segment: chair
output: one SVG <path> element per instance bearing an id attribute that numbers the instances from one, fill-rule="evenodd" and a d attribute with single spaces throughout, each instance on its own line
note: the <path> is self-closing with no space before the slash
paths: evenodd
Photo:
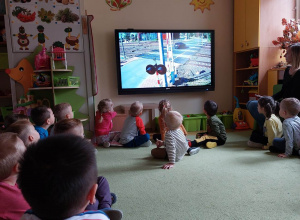
<path id="1" fill-rule="evenodd" d="M 122 211 L 115 209 L 105 209 L 100 211 L 103 211 L 110 219 L 111 220 L 121 220 L 123 216 L 123 215 Z"/>

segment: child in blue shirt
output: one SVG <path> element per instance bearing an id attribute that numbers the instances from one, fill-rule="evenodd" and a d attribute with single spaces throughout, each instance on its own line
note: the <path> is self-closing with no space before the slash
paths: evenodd
<path id="1" fill-rule="evenodd" d="M 51 109 L 45 106 L 39 106 L 31 110 L 31 118 L 35 125 L 35 128 L 40 135 L 40 139 L 42 139 L 48 137 L 48 130 L 47 130 L 50 126 L 54 124 L 55 120 L 54 114 L 53 113 Z"/>

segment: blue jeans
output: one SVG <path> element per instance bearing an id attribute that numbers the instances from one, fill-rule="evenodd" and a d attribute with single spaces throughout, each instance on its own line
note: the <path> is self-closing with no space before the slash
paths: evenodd
<path id="1" fill-rule="evenodd" d="M 269 150 L 271 151 L 269 152 L 280 153 L 284 153 L 285 151 L 285 145 L 286 143 L 284 138 L 274 138 L 273 142 L 273 146 L 270 146 Z"/>
<path id="2" fill-rule="evenodd" d="M 252 116 L 256 121 L 260 129 L 263 130 L 263 126 L 265 121 L 265 117 L 264 115 L 259 113 L 257 108 L 258 106 L 258 101 L 256 100 L 252 100 L 248 101 L 248 102 L 246 106 Z"/>
<path id="3" fill-rule="evenodd" d="M 150 140 L 150 136 L 147 132 L 145 135 L 139 135 L 134 137 L 134 139 L 129 142 L 125 144 L 123 144 L 123 147 L 129 148 L 138 147 L 143 144 Z"/>

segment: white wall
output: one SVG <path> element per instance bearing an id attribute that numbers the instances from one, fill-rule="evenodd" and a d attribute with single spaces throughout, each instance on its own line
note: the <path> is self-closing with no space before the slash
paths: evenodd
<path id="1" fill-rule="evenodd" d="M 109 7 L 104 0 L 84 0 L 84 7 L 88 14 L 94 15 L 95 19 L 92 23 L 95 52 L 98 77 L 99 94 L 95 98 L 95 105 L 103 98 L 111 98 L 116 106 L 123 104 L 129 104 L 137 100 L 144 102 L 158 103 L 162 99 L 166 98 L 170 100 L 173 108 L 183 114 L 192 113 L 203 113 L 203 103 L 208 99 L 215 100 L 219 105 L 219 111 L 232 110 L 232 83 L 233 27 L 233 0 L 214 0 L 214 5 L 210 5 L 210 10 L 205 9 L 204 14 L 200 10 L 194 11 L 194 6 L 189 4 L 191 0 L 186 1 L 180 0 L 134 0 L 131 5 L 119 11 L 111 11 Z M 117 89 L 116 66 L 115 58 L 114 29 L 128 29 L 126 28 L 143 29 L 215 29 L 215 68 L 216 88 L 214 92 L 199 92 L 166 94 L 128 95 L 117 95 Z"/>

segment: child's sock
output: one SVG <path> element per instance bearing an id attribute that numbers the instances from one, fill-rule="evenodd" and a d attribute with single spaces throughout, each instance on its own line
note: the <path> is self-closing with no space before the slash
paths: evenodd
<path id="1" fill-rule="evenodd" d="M 217 145 L 217 143 L 215 142 L 207 142 L 206 145 L 206 147 L 210 149 L 216 147 Z"/>

